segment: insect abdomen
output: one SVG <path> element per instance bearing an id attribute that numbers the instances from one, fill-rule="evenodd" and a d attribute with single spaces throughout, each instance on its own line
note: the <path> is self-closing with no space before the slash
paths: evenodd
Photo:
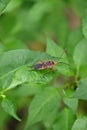
<path id="1" fill-rule="evenodd" d="M 34 70 L 41 70 L 46 69 L 46 66 L 43 64 L 37 64 L 34 66 Z"/>
<path id="2" fill-rule="evenodd" d="M 38 69 L 42 68 L 42 64 L 37 64 L 35 65 L 34 66 L 34 70 L 40 70 Z"/>

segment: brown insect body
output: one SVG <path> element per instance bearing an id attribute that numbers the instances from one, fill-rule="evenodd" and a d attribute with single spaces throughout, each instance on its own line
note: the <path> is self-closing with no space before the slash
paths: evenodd
<path id="1" fill-rule="evenodd" d="M 38 64 L 34 65 L 34 70 L 40 70 L 49 69 L 56 65 L 58 62 L 51 60 L 47 61 L 40 61 Z"/>

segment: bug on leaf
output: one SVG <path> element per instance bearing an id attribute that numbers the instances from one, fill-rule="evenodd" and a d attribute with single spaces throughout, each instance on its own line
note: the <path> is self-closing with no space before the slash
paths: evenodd
<path id="1" fill-rule="evenodd" d="M 43 60 L 39 61 L 39 63 L 35 64 L 33 67 L 34 70 L 41 70 L 50 69 L 51 70 L 56 64 L 61 63 L 65 64 L 69 66 L 71 66 L 67 63 L 62 62 L 58 62 L 53 60 L 41 61 Z M 63 52 L 60 58 L 58 59 L 61 59 L 64 53 L 65 52 Z"/>
<path id="2" fill-rule="evenodd" d="M 47 60 L 49 61 L 40 61 L 38 64 L 34 65 L 33 69 L 34 67 L 34 70 L 41 70 L 54 68 L 52 67 L 55 66 L 58 62 L 51 60 Z"/>

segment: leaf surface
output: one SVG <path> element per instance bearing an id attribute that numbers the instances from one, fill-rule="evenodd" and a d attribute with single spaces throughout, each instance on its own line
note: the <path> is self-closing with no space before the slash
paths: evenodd
<path id="1" fill-rule="evenodd" d="M 77 119 L 74 124 L 71 130 L 87 130 L 87 117 L 85 116 L 82 117 Z"/>
<path id="2" fill-rule="evenodd" d="M 87 55 L 87 40 L 85 39 L 84 39 L 80 41 L 77 45 L 74 51 L 74 53 L 73 58 L 77 68 L 78 68 L 83 65 L 86 64 L 87 64 L 87 59 L 86 61 Z"/>
<path id="3" fill-rule="evenodd" d="M 53 41 L 48 37 L 47 40 L 47 45 L 46 52 L 50 55 L 56 58 L 54 59 L 59 63 L 55 66 L 57 66 L 58 71 L 62 74 L 69 76 L 73 74 L 72 71 L 71 67 L 69 65 L 66 54 L 65 54 L 64 50 Z"/>
<path id="4" fill-rule="evenodd" d="M 87 11 L 85 10 L 82 17 L 82 31 L 86 39 L 87 37 Z"/>
<path id="5" fill-rule="evenodd" d="M 26 126 L 26 130 L 28 130 L 30 126 L 40 121 L 51 122 L 49 121 L 53 120 L 56 115 L 56 113 L 59 107 L 60 101 L 60 97 L 57 90 L 52 88 L 47 88 L 45 89 L 44 89 L 42 93 L 37 94 L 31 103 L 29 109 L 29 113 L 27 122 Z"/>
<path id="6" fill-rule="evenodd" d="M 87 100 L 87 76 L 85 79 L 81 80 L 81 81 L 78 86 L 74 96 L 75 97 L 79 99 L 82 99 Z"/>
<path id="7" fill-rule="evenodd" d="M 6 7 L 11 0 L 0 0 L 0 15 L 2 12 Z"/>
<path id="8" fill-rule="evenodd" d="M 33 83 L 31 82 L 38 83 L 45 83 L 45 84 L 51 80 L 52 80 L 52 79 L 55 75 L 55 73 L 52 73 L 50 76 L 50 72 L 49 70 L 35 71 L 33 70 L 33 66 L 38 63 L 41 59 L 44 60 L 49 59 L 47 60 L 52 59 L 52 57 L 45 53 L 39 52 L 35 52 L 27 50 L 12 50 L 14 51 L 9 51 L 1 54 L 0 57 L 0 84 L 1 82 L 0 87 L 1 92 L 3 90 L 7 91 L 5 90 L 11 89 L 17 86 L 18 85 L 22 84 L 26 82 Z"/>
<path id="9" fill-rule="evenodd" d="M 13 117 L 19 121 L 21 121 L 21 119 L 17 116 L 15 106 L 13 102 L 12 103 L 11 99 L 7 99 L 6 97 L 4 98 L 3 99 L 1 105 L 4 110 Z"/>
<path id="10" fill-rule="evenodd" d="M 77 112 L 78 103 L 78 99 L 74 98 L 72 98 L 64 97 L 64 103 L 72 110 L 74 114 Z"/>
<path id="11" fill-rule="evenodd" d="M 59 113 L 55 123 L 53 125 L 53 130 L 71 130 L 72 125 L 75 120 L 75 115 L 73 115 L 72 111 L 69 109 L 65 108 L 64 110 Z"/>

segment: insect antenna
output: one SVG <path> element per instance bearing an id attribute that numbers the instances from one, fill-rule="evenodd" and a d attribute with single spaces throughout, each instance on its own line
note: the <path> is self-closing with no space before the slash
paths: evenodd
<path id="1" fill-rule="evenodd" d="M 59 62 L 57 63 L 62 63 L 66 65 L 70 66 L 70 64 L 63 62 Z"/>
<path id="2" fill-rule="evenodd" d="M 65 52 L 64 50 L 59 59 L 60 60 L 61 60 Z M 67 65 L 70 66 L 70 64 L 63 62 L 59 62 L 57 63 L 62 63 Z M 63 49 L 66 50 L 66 49 L 67 48 Z"/>
<path id="3" fill-rule="evenodd" d="M 60 55 L 59 60 L 62 59 L 62 58 L 65 53 L 65 51 L 62 51 L 64 52 Z M 66 50 L 66 49 L 67 48 L 63 49 Z"/>

